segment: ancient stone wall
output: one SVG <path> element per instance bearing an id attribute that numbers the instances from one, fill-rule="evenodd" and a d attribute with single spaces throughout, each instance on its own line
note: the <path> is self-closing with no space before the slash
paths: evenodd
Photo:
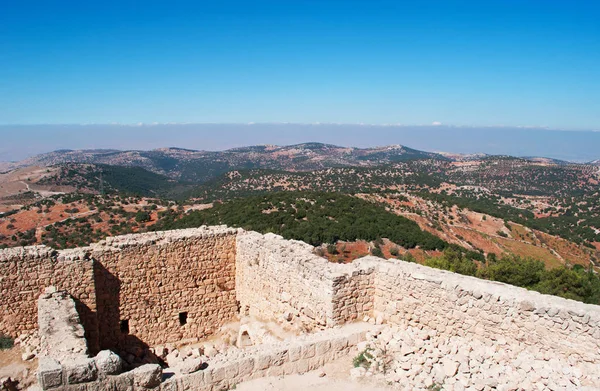
<path id="1" fill-rule="evenodd" d="M 245 232 L 237 237 L 236 290 L 242 313 L 266 320 L 274 319 L 287 321 L 305 330 L 317 329 L 344 323 L 360 318 L 372 310 L 373 296 L 373 267 L 361 269 L 355 265 L 341 265 L 331 263 L 313 253 L 314 247 L 302 242 L 285 240 L 281 237 L 273 234 L 262 235 L 255 232 Z"/>
<path id="2" fill-rule="evenodd" d="M 92 247 L 91 255 L 96 261 L 95 277 L 97 294 L 97 303 L 101 345 L 102 349 L 114 348 L 117 343 L 121 348 L 140 341 L 150 346 L 203 338 L 234 318 L 238 312 L 235 291 L 235 263 L 237 230 L 221 227 L 203 228 L 125 236 L 110 238 Z"/>
<path id="3" fill-rule="evenodd" d="M 51 357 L 59 361 L 67 360 L 74 357 L 83 356 L 87 356 L 88 352 L 87 343 L 85 339 L 84 330 L 77 311 L 75 302 L 69 293 L 65 291 L 58 291 L 53 287 L 49 287 L 40 297 L 38 301 L 38 318 L 40 342 L 40 357 Z"/>
<path id="4" fill-rule="evenodd" d="M 372 315 L 374 309 L 375 283 L 376 267 L 367 265 L 366 267 L 358 263 L 354 263 L 350 265 L 345 265 L 341 268 L 345 273 L 338 273 L 334 279 L 333 286 L 333 295 L 332 299 L 333 307 L 333 318 L 335 324 L 342 324 L 357 320 L 361 320 L 366 316 Z"/>
<path id="5" fill-rule="evenodd" d="M 493 341 L 500 341 L 532 347 L 549 356 L 560 354 L 573 360 L 600 363 L 600 307 L 535 292 L 501 283 L 488 281 L 400 261 L 385 261 L 370 256 L 358 262 L 364 266 L 377 266 L 375 282 L 374 315 L 381 315 L 387 323 L 407 327 L 427 327 L 445 335 Z"/>
<path id="6" fill-rule="evenodd" d="M 465 341 L 474 341 L 471 347 L 490 346 L 534 358 L 535 362 L 547 361 L 561 370 L 566 362 L 573 374 L 584 373 L 600 362 L 600 307 L 540 294 L 504 284 L 477 279 L 406 262 L 367 257 L 347 265 L 333 264 L 315 255 L 312 246 L 296 241 L 287 241 L 273 234 L 264 235 L 221 227 L 202 228 L 116 237 L 82 249 L 57 251 L 41 246 L 0 251 L 0 332 L 14 336 L 37 329 L 37 297 L 50 285 L 72 294 L 86 332 L 89 350 L 94 353 L 100 348 L 131 352 L 127 347 L 142 343 L 150 346 L 198 341 L 241 314 L 288 324 L 292 329 L 307 331 L 330 328 L 364 319 L 393 328 L 381 352 L 397 351 L 395 375 L 399 379 L 417 379 L 404 374 L 423 364 L 410 361 L 412 356 L 431 362 L 431 371 L 440 373 L 440 365 L 454 371 L 454 381 L 458 381 L 456 369 L 471 371 L 483 368 L 455 355 Z M 288 373 L 286 359 L 294 362 L 289 371 L 298 371 L 298 357 L 283 346 L 266 360 L 268 366 L 261 370 L 263 358 L 231 357 L 232 362 L 212 363 L 211 369 L 163 384 L 163 389 L 196 389 L 188 381 L 225 385 L 221 376 L 238 381 L 268 374 Z M 442 364 L 428 355 L 435 342 L 456 356 L 456 361 Z M 69 371 L 54 362 L 46 372 L 69 377 Z M 588 384 L 600 384 L 600 379 L 574 375 L 573 380 Z M 133 384 L 138 381 L 128 375 L 119 375 L 117 380 Z M 422 337 L 423 347 L 413 346 L 413 334 Z M 469 384 L 477 384 L 499 376 L 486 376 L 486 380 L 472 377 Z M 405 339 L 393 336 L 407 329 Z M 502 368 L 503 358 L 493 355 Z M 322 361 L 309 361 L 309 368 Z M 571 380 L 556 377 L 556 382 Z"/>
<path id="7" fill-rule="evenodd" d="M 70 293 L 75 300 L 85 330 L 89 348 L 92 353 L 108 348 L 125 348 L 131 345 L 155 345 L 205 337 L 223 324 L 232 320 L 238 313 L 235 291 L 236 230 L 223 227 L 202 228 L 114 237 L 85 248 L 56 251 L 44 246 L 0 250 L 0 332 L 14 337 L 37 330 L 37 299 L 46 287 L 52 286 Z"/>
<path id="8" fill-rule="evenodd" d="M 93 262 L 85 251 L 80 249 L 61 251 L 56 251 L 44 246 L 34 246 L 0 250 L 0 332 L 16 338 L 23 333 L 35 332 L 38 327 L 38 319 L 37 314 L 38 298 L 47 287 L 54 286 L 61 290 L 66 290 L 77 299 L 76 305 L 86 331 L 86 335 L 91 349 L 95 349 L 98 339 L 96 317 L 96 298 L 93 274 Z"/>
<path id="9" fill-rule="evenodd" d="M 107 390 L 124 391 L 153 389 L 163 391 L 206 391 L 234 389 L 239 383 L 267 376 L 278 376 L 303 373 L 320 368 L 325 364 L 347 355 L 376 328 L 363 324 L 352 324 L 335 329 L 331 329 L 292 339 L 231 352 L 214 358 L 206 369 L 186 375 L 180 375 L 149 387 L 142 387 L 139 383 L 143 376 L 135 371 L 108 377 L 98 381 L 52 388 L 57 391 L 74 391 Z"/>

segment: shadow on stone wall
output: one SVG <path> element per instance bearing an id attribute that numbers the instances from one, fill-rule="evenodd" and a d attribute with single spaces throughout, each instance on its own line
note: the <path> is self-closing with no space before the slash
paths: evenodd
<path id="1" fill-rule="evenodd" d="M 87 346 L 90 354 L 95 355 L 100 351 L 99 344 L 99 337 L 98 320 L 97 313 L 95 312 L 85 304 L 78 299 L 73 297 L 76 307 L 77 313 L 78 313 L 85 331 L 85 338 L 87 342 Z"/>
<path id="2" fill-rule="evenodd" d="M 129 370 L 144 364 L 157 364 L 164 368 L 168 367 L 164 360 L 155 355 L 148 345 L 148 344 L 141 340 L 136 335 L 126 335 L 121 338 L 119 346 L 119 354 L 124 360 L 126 364 L 126 369 Z"/>
<path id="3" fill-rule="evenodd" d="M 101 350 L 118 350 L 120 343 L 121 336 L 120 311 L 120 298 L 121 282 L 118 277 L 109 272 L 100 262 L 94 261 L 94 276 L 96 288 L 97 313 L 98 327 L 98 343 Z"/>
<path id="4" fill-rule="evenodd" d="M 129 370 L 142 364 L 158 364 L 165 367 L 165 363 L 152 352 L 147 344 L 136 336 L 129 333 L 128 319 L 121 319 L 120 308 L 121 299 L 120 295 L 122 283 L 119 278 L 106 269 L 100 262 L 94 260 L 94 274 L 96 289 L 97 311 L 97 337 L 100 350 L 111 350 L 118 353 L 125 361 Z M 84 312 L 90 308 L 81 308 Z"/>

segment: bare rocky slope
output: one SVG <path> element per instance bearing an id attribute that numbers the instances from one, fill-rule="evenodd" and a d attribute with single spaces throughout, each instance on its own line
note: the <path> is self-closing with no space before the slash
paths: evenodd
<path id="1" fill-rule="evenodd" d="M 370 166 L 400 161 L 428 158 L 447 160 L 443 155 L 420 151 L 399 145 L 371 148 L 351 148 L 319 143 L 305 143 L 296 145 L 286 146 L 263 145 L 238 148 L 222 151 L 200 151 L 177 148 L 163 148 L 150 151 L 82 150 L 61 150 L 40 155 L 12 164 L 4 169 L 12 169 L 29 166 L 50 166 L 67 163 L 80 163 L 103 164 L 131 167 L 141 167 L 150 171 L 175 179 L 196 182 L 206 181 L 232 169 L 267 168 L 269 169 L 302 171 L 341 166 Z"/>

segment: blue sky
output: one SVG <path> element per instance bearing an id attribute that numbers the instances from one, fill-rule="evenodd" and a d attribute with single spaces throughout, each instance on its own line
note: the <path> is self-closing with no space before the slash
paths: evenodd
<path id="1" fill-rule="evenodd" d="M 34 1 L 3 1 L 0 17 L 0 124 L 38 124 L 190 122 L 244 123 L 277 121 L 303 123 L 319 122 L 428 124 L 538 126 L 566 129 L 600 130 L 600 1 L 505 0 L 467 1 L 333 1 L 329 0 L 227 1 Z"/>

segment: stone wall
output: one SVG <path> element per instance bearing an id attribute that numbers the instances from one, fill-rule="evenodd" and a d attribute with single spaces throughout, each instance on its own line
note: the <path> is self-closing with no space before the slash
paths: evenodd
<path id="1" fill-rule="evenodd" d="M 150 346 L 203 338 L 234 318 L 238 312 L 235 291 L 235 263 L 237 230 L 220 227 L 204 228 L 125 236 L 110 238 L 92 247 L 91 256 L 97 261 L 95 273 L 101 345 L 102 349 L 114 348 L 116 342 L 121 345 L 139 340 Z"/>
<path id="2" fill-rule="evenodd" d="M 14 337 L 37 330 L 37 299 L 49 285 L 69 292 L 75 300 L 86 334 L 89 349 L 93 353 L 109 348 L 123 348 L 133 345 L 154 345 L 203 338 L 225 323 L 231 321 L 238 313 L 235 291 L 236 230 L 223 227 L 203 227 L 194 229 L 123 236 L 111 238 L 85 248 L 58 251 L 42 246 L 0 250 L 0 332 Z"/>
<path id="3" fill-rule="evenodd" d="M 159 384 L 146 387 L 140 386 L 140 381 L 145 378 L 142 371 L 148 371 L 143 367 L 134 371 L 115 376 L 110 376 L 97 381 L 51 388 L 56 391 L 75 391 L 106 390 L 123 391 L 153 389 L 164 391 L 206 391 L 234 389 L 238 383 L 268 376 L 276 376 L 305 373 L 317 369 L 338 358 L 347 356 L 367 335 L 372 333 L 373 327 L 367 324 L 353 324 L 316 333 L 275 343 L 253 347 L 219 356 L 210 361 L 207 368 L 191 374 L 173 377 Z"/>
<path id="4" fill-rule="evenodd" d="M 377 267 L 375 282 L 374 315 L 381 315 L 387 323 L 405 327 L 427 327 L 445 335 L 493 341 L 500 341 L 532 347 L 550 356 L 560 354 L 575 360 L 600 363 L 600 307 L 558 297 L 546 295 L 501 283 L 488 281 L 400 261 L 385 261 L 371 256 L 358 261 L 363 267 L 372 266 Z"/>
<path id="5" fill-rule="evenodd" d="M 51 357 L 59 361 L 67 360 L 75 357 L 88 356 L 88 349 L 84 334 L 84 329 L 81 323 L 79 315 L 77 311 L 75 302 L 68 292 L 64 291 L 58 291 L 53 287 L 49 287 L 44 294 L 41 295 L 38 301 L 38 318 L 40 342 L 40 357 Z"/>
<path id="6" fill-rule="evenodd" d="M 57 251 L 41 246 L 0 251 L 0 332 L 14 336 L 37 329 L 37 298 L 49 285 L 67 291 L 74 297 L 78 312 L 85 328 L 90 352 L 108 348 L 128 351 L 129 344 L 162 345 L 168 343 L 194 342 L 209 335 L 224 324 L 235 319 L 239 313 L 289 325 L 292 329 L 306 331 L 327 329 L 367 318 L 372 322 L 408 332 L 399 345 L 392 333 L 383 350 L 396 346 L 403 361 L 412 354 L 428 361 L 433 338 L 452 352 L 464 341 L 482 341 L 481 345 L 523 353 L 524 357 L 567 363 L 574 374 L 600 362 L 600 307 L 537 293 L 505 284 L 481 280 L 406 262 L 367 257 L 347 265 L 333 264 L 315 255 L 312 246 L 296 241 L 287 241 L 273 234 L 264 235 L 221 227 L 202 228 L 116 237 L 82 249 Z M 274 352 L 267 367 L 257 370 L 256 361 L 234 358 L 196 375 L 193 381 L 224 385 L 223 374 L 236 381 L 252 378 L 246 371 L 263 375 L 287 373 L 285 360 L 297 361 L 290 349 Z M 425 335 L 421 353 L 404 346 L 414 333 Z M 182 379 L 164 383 L 162 389 L 199 389 Z M 114 379 L 128 384 L 137 381 L 125 375 Z M 398 361 L 396 369 L 402 370 L 413 362 Z M 579 380 L 596 385 L 596 380 L 579 376 Z M 464 367 L 451 362 L 448 368 Z M 281 364 L 278 355 L 286 357 Z"/>
<path id="7" fill-rule="evenodd" d="M 47 287 L 54 286 L 58 289 L 67 291 L 77 298 L 76 302 L 77 308 L 86 331 L 86 336 L 92 350 L 96 347 L 98 339 L 96 317 L 96 298 L 93 274 L 93 263 L 86 252 L 80 249 L 73 250 L 57 251 L 44 246 L 33 246 L 0 250 L 0 333 L 9 335 L 16 338 L 24 333 L 36 332 L 38 325 L 37 313 L 38 298 Z"/>
<path id="8" fill-rule="evenodd" d="M 333 264 L 313 253 L 314 248 L 304 242 L 285 240 L 281 237 L 273 234 L 262 235 L 255 232 L 245 232 L 237 237 L 236 291 L 242 314 L 251 315 L 264 320 L 284 320 L 303 330 L 312 330 L 345 323 L 360 318 L 372 310 L 373 296 L 373 267 L 361 268 L 354 264 L 348 265 Z"/>
<path id="9" fill-rule="evenodd" d="M 376 266 L 364 265 L 358 263 L 354 263 L 349 265 L 343 265 L 342 269 L 335 277 L 333 283 L 333 295 L 332 299 L 333 307 L 333 318 L 335 324 L 342 324 L 357 320 L 361 320 L 366 316 L 372 315 L 374 308 Z"/>

